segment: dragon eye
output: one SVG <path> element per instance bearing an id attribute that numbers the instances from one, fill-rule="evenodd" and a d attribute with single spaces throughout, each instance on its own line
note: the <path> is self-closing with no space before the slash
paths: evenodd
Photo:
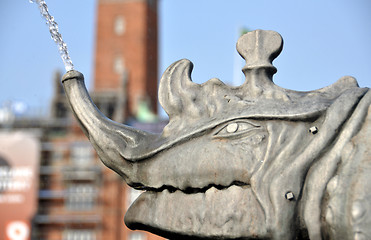
<path id="1" fill-rule="evenodd" d="M 246 120 L 239 120 L 237 121 L 230 122 L 226 124 L 222 127 L 223 128 L 218 129 L 216 133 L 212 137 L 221 138 L 235 137 L 239 136 L 244 135 L 254 130 L 261 129 L 261 127 Z"/>

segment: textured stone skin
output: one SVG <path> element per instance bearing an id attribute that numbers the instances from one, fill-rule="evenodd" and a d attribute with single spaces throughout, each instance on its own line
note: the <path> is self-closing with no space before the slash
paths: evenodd
<path id="1" fill-rule="evenodd" d="M 190 76 L 193 65 L 186 59 L 175 63 L 166 70 L 160 82 L 159 101 L 169 116 L 169 122 L 161 135 L 155 135 L 113 122 L 102 115 L 92 103 L 84 85 L 82 74 L 75 71 L 68 72 L 63 78 L 63 83 L 73 111 L 104 164 L 118 173 L 130 186 L 146 191 L 132 204 L 125 217 L 125 222 L 130 228 L 147 230 L 172 239 L 371 239 L 369 224 L 371 220 L 370 181 L 371 164 L 370 145 L 371 93 L 368 88 L 359 88 L 356 80 L 351 77 L 344 77 L 334 84 L 325 88 L 308 92 L 298 92 L 281 88 L 273 84 L 272 77 L 276 70 L 272 62 L 282 49 L 282 38 L 277 32 L 257 30 L 240 37 L 236 48 L 246 61 L 243 71 L 246 77 L 245 83 L 238 87 L 229 87 L 217 79 L 212 79 L 201 85 L 192 82 Z"/>

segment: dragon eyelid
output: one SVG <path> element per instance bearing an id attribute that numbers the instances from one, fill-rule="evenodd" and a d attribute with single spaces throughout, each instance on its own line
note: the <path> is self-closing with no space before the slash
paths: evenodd
<path id="1" fill-rule="evenodd" d="M 236 120 L 238 121 L 233 121 L 223 125 L 223 127 L 218 130 L 213 136 L 213 137 L 218 138 L 224 138 L 237 136 L 241 134 L 249 132 L 260 128 L 261 127 L 257 125 L 245 120 Z"/>

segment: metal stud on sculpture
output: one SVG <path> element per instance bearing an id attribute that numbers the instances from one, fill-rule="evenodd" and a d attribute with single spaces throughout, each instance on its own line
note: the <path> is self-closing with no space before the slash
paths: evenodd
<path id="1" fill-rule="evenodd" d="M 159 88 L 159 101 L 169 116 L 169 123 L 160 135 L 151 134 L 113 122 L 102 115 L 92 102 L 85 88 L 82 74 L 76 71 L 69 71 L 62 80 L 73 111 L 104 164 L 119 174 L 130 186 L 146 191 L 135 201 L 126 214 L 125 222 L 130 228 L 147 230 L 171 239 L 350 239 L 361 236 L 371 237 L 371 190 L 371 158 L 370 153 L 371 93 L 368 88 L 359 88 L 355 78 L 345 76 L 331 86 L 308 92 L 299 92 L 281 88 L 273 83 L 272 78 L 277 69 L 271 64 L 282 49 L 283 40 L 277 32 L 257 30 L 243 36 L 238 40 L 237 49 L 246 62 L 243 71 L 246 77 L 244 84 L 238 87 L 227 86 L 218 79 L 212 79 L 202 84 L 197 84 L 191 81 L 192 62 L 184 59 L 172 64 L 163 74 Z"/>
<path id="2" fill-rule="evenodd" d="M 309 132 L 313 134 L 316 134 L 318 132 L 318 128 L 315 126 L 311 126 L 313 127 L 309 128 Z"/>

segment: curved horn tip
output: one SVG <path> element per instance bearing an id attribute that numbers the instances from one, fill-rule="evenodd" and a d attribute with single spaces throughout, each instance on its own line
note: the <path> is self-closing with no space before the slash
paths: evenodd
<path id="1" fill-rule="evenodd" d="M 344 76 L 340 78 L 339 78 L 336 83 L 343 85 L 345 87 L 359 87 L 358 81 L 352 76 Z"/>
<path id="2" fill-rule="evenodd" d="M 63 75 L 62 80 L 63 83 L 64 81 L 77 78 L 77 79 L 84 80 L 84 77 L 82 73 L 78 71 L 74 70 L 71 70 L 69 71 Z"/>
<path id="3" fill-rule="evenodd" d="M 169 69 L 171 68 L 175 68 L 179 66 L 186 66 L 190 68 L 191 69 L 193 69 L 193 63 L 188 59 L 184 59 L 186 58 L 179 60 L 173 63 L 169 68 Z"/>
<path id="4" fill-rule="evenodd" d="M 179 60 L 175 63 L 185 63 L 192 64 L 192 62 L 188 59 L 184 58 Z"/>

